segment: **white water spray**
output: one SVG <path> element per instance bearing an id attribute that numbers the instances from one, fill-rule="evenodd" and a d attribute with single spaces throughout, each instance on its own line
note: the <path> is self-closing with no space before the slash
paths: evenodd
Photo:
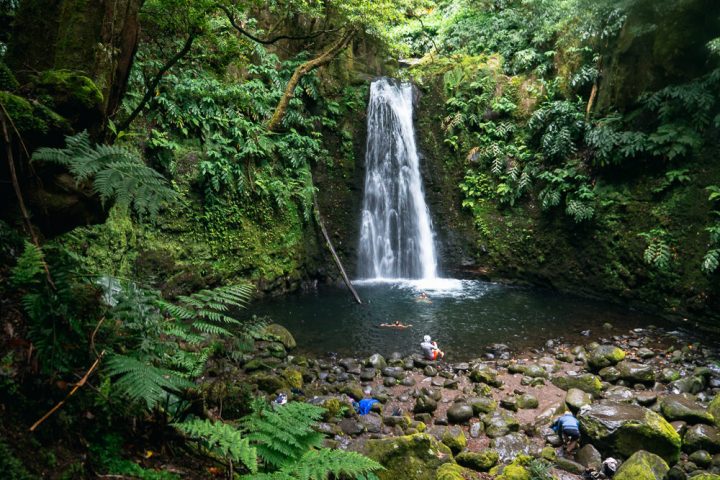
<path id="1" fill-rule="evenodd" d="M 371 83 L 367 130 L 366 171 L 358 263 L 359 277 L 365 279 L 420 279 L 431 280 L 436 278 L 436 255 L 431 221 L 423 192 L 412 118 L 413 114 L 412 85 L 382 78 Z"/>

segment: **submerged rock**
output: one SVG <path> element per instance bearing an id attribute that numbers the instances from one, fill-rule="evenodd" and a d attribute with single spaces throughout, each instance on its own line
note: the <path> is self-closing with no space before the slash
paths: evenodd
<path id="1" fill-rule="evenodd" d="M 425 433 L 416 434 L 386 439 L 368 440 L 365 445 L 364 453 L 384 466 L 385 470 L 378 472 L 377 476 L 382 480 L 398 480 L 403 479 L 426 480 L 435 480 L 438 469 L 446 463 L 454 463 L 450 449 L 430 435 Z"/>
<path id="2" fill-rule="evenodd" d="M 602 451 L 627 457 L 639 450 L 644 449 L 656 454 L 673 463 L 677 460 L 680 451 L 681 441 L 680 436 L 666 420 L 655 412 L 640 406 L 608 402 L 604 404 L 593 404 L 578 415 L 582 433 L 598 448 Z"/>
<path id="3" fill-rule="evenodd" d="M 641 450 L 629 457 L 620 467 L 613 478 L 616 480 L 663 480 L 669 469 L 668 465 L 660 456 Z"/>

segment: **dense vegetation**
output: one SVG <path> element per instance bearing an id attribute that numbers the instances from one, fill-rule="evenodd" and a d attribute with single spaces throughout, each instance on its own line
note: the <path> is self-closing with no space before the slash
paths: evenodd
<path id="1" fill-rule="evenodd" d="M 298 289 L 303 282 L 333 277 L 317 236 L 318 206 L 330 206 L 327 218 L 337 232 L 354 222 L 345 186 L 355 181 L 361 159 L 368 80 L 379 73 L 411 78 L 421 89 L 419 135 L 454 217 L 470 221 L 474 263 L 495 275 L 542 283 L 606 296 L 713 323 L 720 300 L 720 173 L 717 163 L 720 125 L 720 12 L 713 2 L 630 0 L 282 1 L 128 0 L 101 12 L 78 1 L 0 0 L 0 144 L 3 160 L 0 189 L 0 317 L 4 333 L 0 349 L 1 467 L 15 478 L 77 478 L 103 474 L 176 479 L 176 475 L 151 469 L 154 454 L 190 458 L 186 463 L 202 474 L 209 469 L 255 478 L 370 478 L 380 465 L 357 454 L 325 448 L 313 425 L 325 414 L 319 407 L 291 403 L 280 410 L 252 397 L 251 385 L 207 383 L 208 372 L 239 364 L 255 343 L 274 338 L 261 319 L 240 323 L 232 314 L 249 303 L 254 292 L 275 293 Z M 66 403 L 28 435 L 27 428 L 70 393 Z M 398 69 L 400 57 L 415 58 L 410 68 Z"/>

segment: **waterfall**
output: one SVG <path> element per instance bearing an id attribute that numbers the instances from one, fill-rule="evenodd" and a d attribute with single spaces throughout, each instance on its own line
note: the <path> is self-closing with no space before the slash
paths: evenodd
<path id="1" fill-rule="evenodd" d="M 366 173 L 359 247 L 358 276 L 367 279 L 434 279 L 436 275 L 436 256 L 431 222 L 423 191 L 413 125 L 413 96 L 412 85 L 382 78 L 371 83 L 367 125 Z"/>

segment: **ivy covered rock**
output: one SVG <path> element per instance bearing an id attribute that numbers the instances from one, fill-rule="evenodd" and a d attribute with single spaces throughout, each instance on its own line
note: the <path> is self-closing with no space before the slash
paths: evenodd
<path id="1" fill-rule="evenodd" d="M 385 470 L 379 472 L 378 477 L 382 480 L 412 479 L 417 480 L 435 480 L 437 472 L 442 465 L 454 462 L 450 449 L 430 435 L 425 433 L 418 433 L 412 435 L 383 439 L 371 439 L 366 442 L 364 454 L 384 465 Z"/>
<path id="2" fill-rule="evenodd" d="M 593 404 L 578 415 L 582 433 L 602 452 L 628 457 L 637 451 L 643 449 L 660 456 L 667 461 L 672 463 L 676 461 L 680 452 L 681 440 L 679 434 L 675 430 L 663 417 L 648 409 L 634 405 L 608 402 L 604 404 Z"/>
<path id="3" fill-rule="evenodd" d="M 669 470 L 668 464 L 659 456 L 649 452 L 641 450 L 635 453 L 622 464 L 614 476 L 614 480 L 663 480 L 666 474 Z"/>
<path id="4" fill-rule="evenodd" d="M 600 345 L 589 353 L 587 360 L 588 366 L 595 371 L 615 365 L 625 359 L 625 352 L 618 347 L 611 345 Z"/>
<path id="5" fill-rule="evenodd" d="M 712 414 L 705 408 L 688 395 L 683 394 L 665 396 L 660 402 L 660 406 L 662 414 L 667 420 L 672 421 L 682 420 L 691 423 L 700 423 L 713 424 L 714 418 Z"/>
<path id="6" fill-rule="evenodd" d="M 455 457 L 456 462 L 461 465 L 476 471 L 487 472 L 497 464 L 499 460 L 499 455 L 497 451 L 493 449 L 486 449 L 479 452 L 462 452 Z"/>
<path id="7" fill-rule="evenodd" d="M 265 327 L 265 333 L 273 336 L 277 338 L 283 345 L 287 349 L 292 349 L 296 347 L 296 342 L 293 336 L 286 328 L 281 325 L 277 324 L 270 324 Z"/>

